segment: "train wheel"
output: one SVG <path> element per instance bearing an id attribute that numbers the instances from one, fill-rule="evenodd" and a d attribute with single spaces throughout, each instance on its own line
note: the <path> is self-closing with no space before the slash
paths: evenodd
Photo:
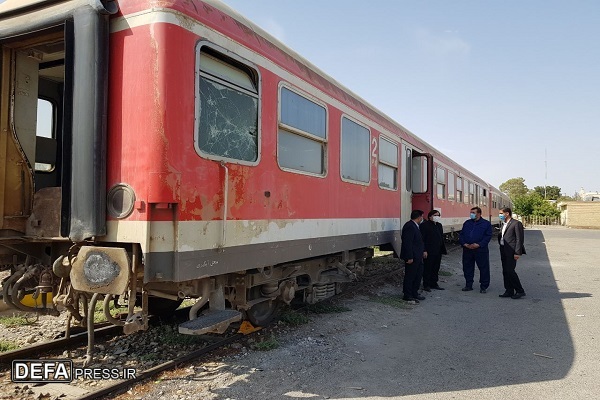
<path id="1" fill-rule="evenodd" d="M 256 304 L 246 311 L 247 318 L 253 325 L 258 326 L 266 326 L 272 322 L 276 318 L 280 315 L 282 308 L 282 302 L 278 300 L 269 300 Z"/>

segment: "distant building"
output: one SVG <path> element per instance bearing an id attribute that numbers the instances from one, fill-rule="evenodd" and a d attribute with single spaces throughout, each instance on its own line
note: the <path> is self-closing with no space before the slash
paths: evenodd
<path id="1" fill-rule="evenodd" d="M 577 228 L 600 229 L 600 194 L 597 200 L 560 202 L 558 206 L 561 212 L 561 225 L 573 228 Z"/>
<path id="2" fill-rule="evenodd" d="M 579 193 L 579 196 L 582 201 L 600 201 L 600 192 L 586 192 L 582 187 Z"/>

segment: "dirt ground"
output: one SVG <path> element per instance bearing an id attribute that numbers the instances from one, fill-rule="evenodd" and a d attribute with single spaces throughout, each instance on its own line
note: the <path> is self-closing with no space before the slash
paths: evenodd
<path id="1" fill-rule="evenodd" d="M 352 311 L 311 316 L 311 322 L 273 338 L 280 346 L 267 352 L 242 348 L 234 354 L 209 363 L 200 361 L 133 390 L 120 398 L 209 399 L 299 399 L 303 398 L 358 399 L 382 399 L 406 397 L 413 399 L 562 399 L 595 398 L 600 390 L 599 335 L 600 320 L 600 265 L 600 231 L 547 228 L 542 230 L 530 229 L 526 231 L 527 256 L 518 261 L 518 271 L 528 296 L 518 300 L 498 298 L 503 291 L 501 270 L 497 245 L 491 244 L 492 284 L 487 294 L 459 291 L 463 284 L 459 250 L 444 258 L 442 268 L 453 273 L 440 284 L 448 290 L 425 293 L 427 299 L 415 306 L 382 304 L 373 299 L 385 300 L 402 294 L 397 284 L 385 284 L 366 294 L 343 300 L 343 304 Z"/>

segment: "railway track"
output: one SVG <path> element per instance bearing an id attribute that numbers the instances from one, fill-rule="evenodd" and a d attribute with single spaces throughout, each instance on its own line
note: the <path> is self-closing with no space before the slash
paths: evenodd
<path id="1" fill-rule="evenodd" d="M 2 353 L 0 353 L 0 364 L 10 364 L 13 360 L 30 358 L 48 352 L 56 350 L 64 350 L 71 346 L 86 342 L 87 340 L 87 331 L 85 331 L 80 333 L 74 334 L 68 338 L 64 338 L 29 346 L 14 350 Z M 107 324 L 103 324 L 94 330 L 96 338 L 115 335 L 122 331 L 122 327 Z"/>
<path id="2" fill-rule="evenodd" d="M 78 399 L 88 399 L 111 398 L 118 393 L 122 393 L 138 383 L 153 377 L 162 372 L 202 357 L 215 350 L 239 340 L 243 335 L 238 333 L 208 344 L 201 348 L 153 366 L 136 373 L 135 378 L 117 381 L 104 386 L 97 390 L 84 395 Z M 0 354 L 0 364 L 6 364 L 15 359 L 38 358 L 40 354 L 57 350 L 64 350 L 68 347 L 83 343 L 87 338 L 87 332 L 83 332 L 66 339 L 61 339 Z M 383 280 L 388 280 L 395 275 L 399 274 L 403 269 L 395 266 L 395 261 L 389 256 L 375 257 L 376 262 L 394 264 L 393 269 L 380 273 L 364 276 L 358 281 L 353 283 L 343 292 L 331 299 L 339 299 L 349 296 Z M 122 327 L 104 326 L 94 332 L 97 337 L 113 335 L 117 337 Z M 295 310 L 300 311 L 304 307 L 300 307 Z"/>

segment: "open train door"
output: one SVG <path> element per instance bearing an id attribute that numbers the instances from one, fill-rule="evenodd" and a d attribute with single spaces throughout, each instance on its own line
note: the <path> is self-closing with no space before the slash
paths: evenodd
<path id="1" fill-rule="evenodd" d="M 90 237 L 105 235 L 105 178 L 109 17 L 117 11 L 116 3 L 99 0 L 7 0 L 0 5 L 0 171 L 0 236 L 24 236 L 42 238 L 66 237 L 78 242 Z"/>
<path id="2" fill-rule="evenodd" d="M 413 146 L 407 143 L 403 143 L 402 165 L 404 166 L 404 172 L 401 177 L 402 183 L 401 214 L 401 223 L 403 224 L 410 219 L 411 210 L 419 209 L 426 213 L 431 210 L 433 206 L 432 185 L 432 170 L 431 155 L 422 152 Z"/>

